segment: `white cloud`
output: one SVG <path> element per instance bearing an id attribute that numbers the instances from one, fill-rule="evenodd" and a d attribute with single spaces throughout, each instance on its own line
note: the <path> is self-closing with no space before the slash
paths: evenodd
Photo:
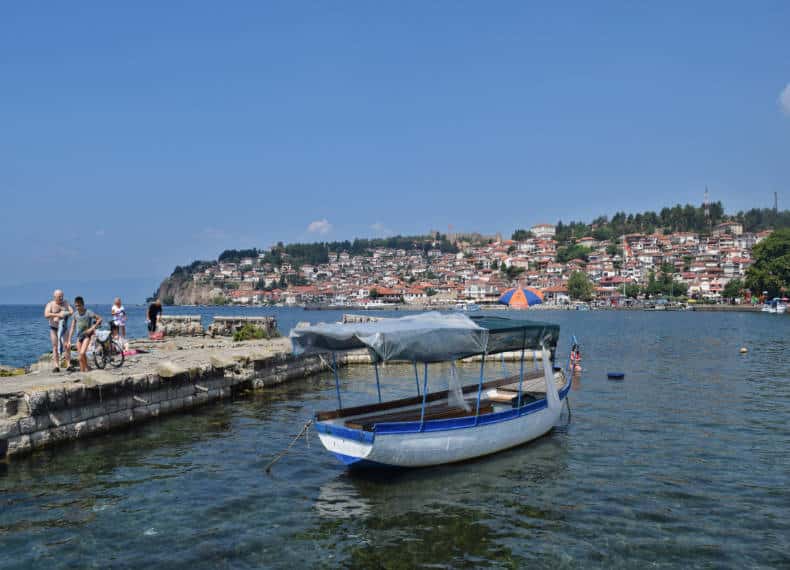
<path id="1" fill-rule="evenodd" d="M 390 228 L 386 227 L 382 222 L 376 222 L 369 227 L 378 235 L 385 236 L 390 236 L 394 233 Z"/>
<path id="2" fill-rule="evenodd" d="M 778 100 L 781 109 L 786 116 L 790 117 L 790 83 L 788 83 L 780 94 Z"/>
<path id="3" fill-rule="evenodd" d="M 332 225 L 326 218 L 322 218 L 324 219 L 317 220 L 310 223 L 307 228 L 307 231 L 311 233 L 328 234 L 332 229 Z"/>

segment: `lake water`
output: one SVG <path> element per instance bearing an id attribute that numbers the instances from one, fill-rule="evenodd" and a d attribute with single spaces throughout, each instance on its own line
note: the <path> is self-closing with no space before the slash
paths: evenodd
<path id="1" fill-rule="evenodd" d="M 577 567 L 787 568 L 790 562 L 790 317 L 746 313 L 543 312 L 535 316 L 562 324 L 561 356 L 567 355 L 569 334 L 577 334 L 583 346 L 585 371 L 570 393 L 571 413 L 548 435 L 535 442 L 488 458 L 457 465 L 376 475 L 348 472 L 323 449 L 315 435 L 297 443 L 267 476 L 264 467 L 289 442 L 315 410 L 335 406 L 333 379 L 327 374 L 156 421 L 128 430 L 43 451 L 0 467 L 0 567 L 262 567 L 285 568 L 320 567 Z M 374 398 L 375 387 L 365 366 L 343 370 L 342 385 L 349 402 Z M 414 388 L 410 367 L 390 366 L 383 370 L 383 386 L 388 394 L 406 393 Z M 625 371 L 624 381 L 606 380 L 606 371 Z M 476 377 L 476 366 L 466 365 L 461 371 L 468 380 Z M 7 356 L 9 331 L 4 330 L 0 347 Z M 443 372 L 438 366 L 429 373 L 439 386 Z M 333 319 L 332 314 L 309 312 L 311 319 Z M 287 317 L 300 321 L 307 314 L 296 310 Z M 489 364 L 489 377 L 499 371 L 500 363 Z M 30 330 L 42 333 L 40 318 Z"/>

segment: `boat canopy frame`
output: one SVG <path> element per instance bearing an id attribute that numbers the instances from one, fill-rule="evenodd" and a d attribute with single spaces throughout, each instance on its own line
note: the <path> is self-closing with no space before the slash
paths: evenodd
<path id="1" fill-rule="evenodd" d="M 422 398 L 419 423 L 421 432 L 425 424 L 425 412 L 428 387 L 428 363 L 454 361 L 466 357 L 482 355 L 475 408 L 475 426 L 479 418 L 486 357 L 492 354 L 520 351 L 520 360 L 517 405 L 521 409 L 524 374 L 524 359 L 526 350 L 547 351 L 553 364 L 560 330 L 559 325 L 508 316 L 443 314 L 432 312 L 425 314 L 364 323 L 344 324 L 320 324 L 292 330 L 290 336 L 295 354 L 306 354 L 331 352 L 338 408 L 343 410 L 336 353 L 368 348 L 374 368 L 378 399 L 382 403 L 378 363 L 390 361 L 411 361 L 414 367 L 417 395 Z M 417 364 L 419 362 L 424 364 L 422 392 Z"/>

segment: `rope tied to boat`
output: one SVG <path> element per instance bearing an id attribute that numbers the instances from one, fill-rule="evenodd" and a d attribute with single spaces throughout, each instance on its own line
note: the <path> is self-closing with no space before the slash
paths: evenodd
<path id="1" fill-rule="evenodd" d="M 265 470 L 266 473 L 270 473 L 272 467 L 276 463 L 290 451 L 290 450 L 303 435 L 306 437 L 309 431 L 309 427 L 314 423 L 312 418 L 305 423 L 303 427 L 297 435 L 293 439 L 286 448 L 279 453 L 266 465 Z"/>

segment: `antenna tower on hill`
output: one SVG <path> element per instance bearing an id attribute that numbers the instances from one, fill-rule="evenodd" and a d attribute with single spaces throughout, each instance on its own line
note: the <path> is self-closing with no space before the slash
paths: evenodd
<path id="1" fill-rule="evenodd" d="M 710 225 L 710 213 L 709 192 L 706 184 L 704 195 L 704 203 L 703 201 L 705 221 L 707 225 Z"/>

